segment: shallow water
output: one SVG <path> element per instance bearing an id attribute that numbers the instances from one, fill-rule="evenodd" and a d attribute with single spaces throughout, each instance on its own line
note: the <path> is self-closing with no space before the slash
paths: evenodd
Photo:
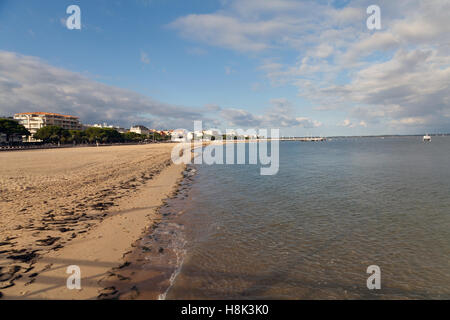
<path id="1" fill-rule="evenodd" d="M 450 299 L 450 137 L 433 137 L 432 143 L 423 143 L 420 137 L 397 137 L 393 138 L 359 138 L 337 139 L 321 143 L 280 142 L 280 169 L 276 176 L 261 176 L 257 165 L 197 165 L 198 172 L 185 199 L 171 204 L 184 212 L 175 219 L 182 226 L 186 242 L 183 266 L 167 295 L 167 299 L 324 299 L 347 298 L 353 299 L 430 298 Z M 369 265 L 378 265 L 381 269 L 381 290 L 367 290 L 366 282 L 369 275 L 365 272 Z"/>

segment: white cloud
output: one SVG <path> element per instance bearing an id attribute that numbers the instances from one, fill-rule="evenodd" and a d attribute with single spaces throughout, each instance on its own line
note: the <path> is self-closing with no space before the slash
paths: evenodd
<path id="1" fill-rule="evenodd" d="M 234 70 L 229 66 L 225 66 L 225 74 L 227 75 L 231 75 L 229 74 L 234 73 Z"/>
<path id="2" fill-rule="evenodd" d="M 390 61 L 372 65 L 359 71 L 355 76 L 352 82 L 346 85 L 332 87 L 322 90 L 322 94 L 342 97 L 348 101 L 353 101 L 366 106 L 353 109 L 353 114 L 366 121 L 375 121 L 385 120 L 398 124 L 412 124 L 423 125 L 429 123 L 434 123 L 450 122 L 445 116 L 450 110 L 450 59 L 439 56 L 436 50 L 424 51 L 420 50 L 408 51 L 399 50 Z"/>
<path id="3" fill-rule="evenodd" d="M 450 4 L 448 0 L 425 1 L 421 0 L 377 1 L 381 9 L 382 31 L 368 31 L 365 24 L 367 17 L 366 8 L 372 3 L 368 0 L 353 0 L 343 9 L 336 9 L 324 2 L 279 0 L 273 1 L 243 0 L 239 1 L 226 1 L 221 9 L 213 13 L 190 15 L 179 18 L 169 25 L 187 39 L 240 52 L 264 53 L 260 68 L 273 86 L 293 85 L 298 88 L 298 93 L 318 106 L 324 112 L 346 111 L 355 125 L 364 127 L 374 124 L 421 126 L 427 125 L 450 126 L 450 44 L 450 26 L 448 19 Z M 272 49 L 297 52 L 298 58 L 294 63 L 278 58 Z M 260 118 L 236 112 L 236 116 L 248 121 L 264 121 Z"/>
<path id="4" fill-rule="evenodd" d="M 359 59 L 371 54 L 375 51 L 384 51 L 392 49 L 399 45 L 399 40 L 391 33 L 386 32 L 384 33 L 375 33 L 368 37 L 364 38 L 357 42 L 351 45 L 342 58 L 346 62 L 352 62 Z"/>
<path id="5" fill-rule="evenodd" d="M 356 22 L 355 17 L 363 17 L 364 11 L 359 8 L 334 9 L 314 1 L 298 1 L 276 0 L 267 1 L 251 0 L 227 1 L 223 8 L 214 13 L 200 14 L 191 14 L 178 18 L 167 26 L 178 31 L 184 38 L 214 46 L 225 48 L 241 52 L 259 52 L 271 48 L 288 46 L 292 48 L 303 49 L 306 43 L 308 43 L 321 33 L 334 27 L 343 28 L 348 21 Z"/>
<path id="6" fill-rule="evenodd" d="M 179 106 L 164 103 L 132 91 L 103 84 L 92 80 L 80 74 L 52 66 L 37 58 L 4 51 L 0 51 L 0 114 L 9 115 L 19 112 L 48 111 L 79 116 L 84 123 L 97 122 L 109 122 L 128 126 L 138 122 L 159 127 L 191 127 L 194 120 L 208 120 L 204 115 L 205 109 Z"/>
<path id="7" fill-rule="evenodd" d="M 307 99 L 324 112 L 342 111 L 347 122 L 339 122 L 344 126 L 370 126 L 374 124 L 398 126 L 427 126 L 450 125 L 450 26 L 448 22 L 449 0 L 399 0 L 395 1 L 381 0 L 377 2 L 381 9 L 383 29 L 379 31 L 368 31 L 365 25 L 367 5 L 374 4 L 368 0 L 352 0 L 345 8 L 337 9 L 329 5 L 330 1 L 256 0 L 222 1 L 223 6 L 215 12 L 204 14 L 190 14 L 177 19 L 168 25 L 186 39 L 202 44 L 202 50 L 195 46 L 186 50 L 191 54 L 205 54 L 204 44 L 244 53 L 261 59 L 260 69 L 273 86 L 291 85 L 298 88 L 298 94 Z M 162 104 L 136 93 L 104 85 L 85 78 L 80 75 L 45 65 L 41 60 L 32 68 L 25 56 L 14 60 L 15 73 L 7 67 L 8 60 L 0 60 L 0 108 L 11 110 L 16 106 L 47 105 L 51 108 L 78 110 L 90 119 L 105 114 L 112 117 L 128 114 L 115 111 L 130 108 L 131 114 L 163 119 L 165 111 L 154 106 Z M 273 124 L 277 121 L 283 126 L 318 125 L 309 119 L 295 116 L 292 109 L 286 118 L 280 113 L 269 111 L 259 116 L 240 109 L 222 109 L 221 114 L 229 123 L 256 124 Z M 167 106 L 182 113 L 187 111 L 191 118 L 201 116 L 199 109 Z M 272 101 L 273 110 L 289 103 L 280 101 Z M 141 62 L 148 64 L 150 60 L 146 52 L 141 52 Z M 254 81 L 253 89 L 258 89 L 262 79 Z M 224 73 L 229 74 L 234 71 L 227 65 Z M 74 83 L 69 83 L 65 78 L 75 77 Z M 41 97 L 50 96 L 49 103 Z M 41 75 L 32 69 L 43 70 Z M 84 111 L 85 105 L 92 106 Z"/>
<path id="8" fill-rule="evenodd" d="M 279 98 L 270 100 L 271 106 L 264 114 L 256 115 L 246 110 L 229 108 L 230 109 L 222 109 L 221 116 L 226 119 L 229 126 L 246 127 L 252 127 L 261 128 L 265 127 L 276 128 L 292 128 L 296 127 L 307 128 L 313 128 L 321 126 L 320 122 L 312 120 L 306 117 L 301 117 L 295 116 L 294 106 L 285 98 Z"/>
<path id="9" fill-rule="evenodd" d="M 353 127 L 353 126 L 352 122 L 348 119 L 346 119 L 342 122 L 341 126 L 348 127 Z"/>
<path id="10" fill-rule="evenodd" d="M 219 105 L 215 104 L 206 104 L 205 106 L 205 110 L 206 109 L 210 111 L 220 111 L 221 109 L 221 107 Z"/>
<path id="11" fill-rule="evenodd" d="M 328 44 L 324 43 L 322 44 L 320 44 L 316 49 L 314 55 L 319 58 L 324 58 L 328 57 L 332 54 L 334 50 L 333 47 Z"/>
<path id="12" fill-rule="evenodd" d="M 341 124 L 340 122 L 339 126 L 350 128 L 354 128 L 359 126 L 362 127 L 367 127 L 367 123 L 364 121 L 360 121 L 359 123 L 355 123 L 348 119 L 345 119 Z"/>
<path id="13" fill-rule="evenodd" d="M 150 59 L 147 53 L 143 51 L 141 51 L 140 56 L 140 61 L 145 64 L 149 64 L 150 63 Z"/>
<path id="14" fill-rule="evenodd" d="M 62 27 L 67 28 L 67 18 L 64 17 L 59 19 L 61 26 L 64 26 Z"/>
<path id="15" fill-rule="evenodd" d="M 258 36 L 263 36 L 265 32 L 276 32 L 274 26 L 269 25 L 262 27 L 261 25 L 249 22 L 243 23 L 233 17 L 217 14 L 209 14 L 200 15 L 192 14 L 187 16 L 179 18 L 170 24 L 169 26 L 178 30 L 186 38 L 195 38 L 202 42 L 218 46 L 231 48 L 240 51 L 258 51 L 269 47 L 261 40 L 257 40 Z"/>
<path id="16" fill-rule="evenodd" d="M 406 117 L 408 118 L 404 118 L 397 120 L 393 120 L 392 119 L 391 124 L 396 125 L 407 125 L 409 126 L 424 125 L 428 123 L 428 121 L 426 117 Z"/>
<path id="17" fill-rule="evenodd" d="M 83 123 L 91 123 L 106 122 L 119 125 L 128 126 L 138 123 L 153 127 L 166 128 L 192 128 L 194 120 L 203 120 L 205 128 L 212 125 L 217 127 L 225 124 L 241 127 L 302 127 L 307 128 L 318 127 L 320 123 L 305 117 L 295 116 L 293 106 L 284 98 L 271 100 L 272 107 L 261 115 L 256 115 L 244 110 L 230 108 L 226 109 L 214 104 L 208 104 L 201 108 L 196 108 L 173 105 L 157 101 L 151 98 L 129 90 L 103 84 L 90 79 L 80 74 L 52 66 L 38 58 L 4 51 L 0 51 L 0 115 L 10 115 L 21 112 L 46 111 L 79 116 Z"/>
<path id="18" fill-rule="evenodd" d="M 207 54 L 208 53 L 207 50 L 204 49 L 199 47 L 190 47 L 186 49 L 186 52 L 191 55 L 202 56 Z"/>

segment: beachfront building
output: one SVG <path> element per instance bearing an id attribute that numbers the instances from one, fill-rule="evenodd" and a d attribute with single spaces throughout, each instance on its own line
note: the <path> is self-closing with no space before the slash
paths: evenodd
<path id="1" fill-rule="evenodd" d="M 129 132 L 129 130 L 121 127 L 114 126 L 113 128 L 120 133 L 125 133 Z"/>
<path id="2" fill-rule="evenodd" d="M 32 137 L 41 127 L 53 125 L 61 127 L 65 129 L 72 130 L 81 130 L 82 126 L 80 122 L 78 117 L 69 115 L 64 115 L 55 113 L 41 112 L 29 112 L 27 113 L 18 113 L 14 115 L 14 119 L 19 121 L 32 135 L 28 137 L 28 142 L 37 141 Z"/>
<path id="3" fill-rule="evenodd" d="M 188 131 L 181 129 L 177 129 L 179 130 L 170 130 L 171 140 L 174 141 L 180 142 L 185 140 L 186 139 L 189 141 L 208 141 L 222 139 L 222 133 L 218 130 L 212 129 L 200 131 L 201 130 L 195 131 Z"/>
<path id="4" fill-rule="evenodd" d="M 187 135 L 187 139 L 190 140 L 203 141 L 204 134 L 203 131 L 196 131 L 192 132 L 188 132 Z"/>
<path id="5" fill-rule="evenodd" d="M 144 126 L 140 125 L 135 125 L 130 128 L 130 132 L 133 132 L 138 134 L 147 135 L 150 133 L 150 130 Z"/>
<path id="6" fill-rule="evenodd" d="M 227 140 L 253 140 L 258 139 L 258 136 L 255 134 L 248 134 L 245 132 L 241 132 L 231 129 L 226 131 Z"/>
<path id="7" fill-rule="evenodd" d="M 163 136 L 171 136 L 171 133 L 174 131 L 172 130 L 160 130 L 159 133 Z"/>
<path id="8" fill-rule="evenodd" d="M 209 141 L 207 140 L 213 140 L 222 139 L 222 135 L 221 131 L 214 129 L 203 130 L 203 140 Z"/>
<path id="9" fill-rule="evenodd" d="M 113 129 L 119 132 L 120 133 L 124 133 L 128 132 L 128 130 L 124 128 L 118 126 L 110 125 L 106 124 L 108 123 L 105 123 L 101 124 L 87 124 L 83 125 L 83 130 L 87 130 L 86 129 L 91 127 L 102 128 L 108 128 Z"/>
<path id="10" fill-rule="evenodd" d="M 171 141 L 180 142 L 182 142 L 189 138 L 188 136 L 189 132 L 186 130 L 182 129 L 179 129 L 175 130 L 170 130 Z"/>

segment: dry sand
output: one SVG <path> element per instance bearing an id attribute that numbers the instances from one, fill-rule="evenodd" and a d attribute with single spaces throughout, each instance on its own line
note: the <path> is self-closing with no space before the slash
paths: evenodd
<path id="1" fill-rule="evenodd" d="M 149 144 L 151 145 L 76 148 L 6 152 L 0 152 L 0 292 L 4 299 L 96 299 L 106 286 L 98 283 L 115 268 L 120 268 L 124 256 L 146 228 L 158 220 L 157 208 L 173 193 L 185 167 L 171 164 L 170 155 L 173 144 Z M 68 275 L 65 271 L 69 265 L 78 265 L 81 270 L 81 290 L 69 290 L 66 286 Z"/>

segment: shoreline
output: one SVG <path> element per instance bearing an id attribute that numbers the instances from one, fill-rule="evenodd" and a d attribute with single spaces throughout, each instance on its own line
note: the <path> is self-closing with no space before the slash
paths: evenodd
<path id="1" fill-rule="evenodd" d="M 170 141 L 157 141 L 159 142 L 137 143 L 133 142 L 127 143 L 103 143 L 98 145 L 94 144 L 78 144 L 74 145 L 70 144 L 63 144 L 59 146 L 54 144 L 33 145 L 29 146 L 25 145 L 14 146 L 2 145 L 0 143 L 0 152 L 25 151 L 38 150 L 36 151 L 43 150 L 47 150 L 51 149 L 54 150 L 72 148 L 89 148 L 96 147 L 94 148 L 102 147 L 106 147 L 129 146 L 137 146 L 153 144 L 161 144 L 174 143 Z"/>
<path id="2" fill-rule="evenodd" d="M 187 243 L 183 225 L 179 223 L 178 218 L 184 214 L 184 205 L 193 184 L 197 170 L 196 165 L 188 165 L 183 172 L 183 177 L 178 181 L 176 189 L 169 198 L 165 199 L 164 204 L 157 209 L 159 217 L 141 236 L 133 245 L 133 250 L 124 256 L 125 262 L 120 268 L 115 268 L 101 283 L 106 288 L 102 292 L 102 299 L 112 299 L 127 300 L 131 299 L 144 300 L 164 300 L 182 268 L 187 253 L 186 249 Z"/>
<path id="3" fill-rule="evenodd" d="M 112 270 L 101 282 L 104 288 L 101 293 L 100 299 L 137 300 L 165 300 L 178 275 L 181 271 L 186 254 L 184 226 L 177 223 L 177 218 L 184 213 L 184 202 L 191 188 L 198 169 L 196 165 L 192 163 L 184 166 L 182 177 L 178 181 L 171 196 L 165 199 L 163 204 L 157 210 L 159 218 L 143 232 L 141 236 L 132 245 L 133 249 L 124 255 L 125 263 L 119 267 Z M 199 145 L 191 144 L 191 161 L 200 154 L 196 152 L 196 148 L 203 148 L 208 145 L 214 144 L 214 142 L 203 142 Z M 223 141 L 217 141 L 217 145 Z"/>
<path id="4" fill-rule="evenodd" d="M 145 232 L 146 227 L 154 225 L 160 217 L 157 211 L 177 188 L 185 166 L 171 164 L 170 153 L 174 144 L 126 146 L 104 149 L 88 148 L 32 151 L 36 156 L 17 162 L 19 157 L 10 155 L 23 155 L 26 151 L 19 153 L 3 153 L 0 157 L 0 161 L 13 167 L 11 172 L 0 171 L 1 187 L 6 191 L 0 200 L 7 204 L 8 214 L 0 216 L 1 220 L 12 218 L 9 224 L 4 224 L 0 234 L 0 291 L 3 295 L 2 299 L 95 299 L 101 294 L 108 290 L 107 284 L 98 282 L 110 274 L 113 269 L 123 267 L 125 255 L 133 250 L 133 245 Z M 28 205 L 24 205 L 24 212 L 32 216 L 28 225 L 14 228 L 12 224 L 19 223 L 23 221 L 14 221 L 19 212 L 14 195 L 24 197 L 28 194 L 32 198 Z M 70 265 L 79 265 L 81 272 L 81 290 L 69 290 L 66 286 L 67 278 L 71 275 L 66 273 L 66 268 Z M 13 178 L 14 171 L 36 170 L 33 160 L 42 171 L 39 177 L 25 176 L 24 181 L 17 186 L 8 189 L 8 184 Z M 38 183 L 51 184 L 61 184 L 59 192 L 63 197 L 65 192 L 76 193 L 67 199 L 55 197 L 44 200 L 53 190 L 39 192 Z M 58 167 L 56 176 L 48 176 L 40 163 L 36 158 L 43 157 L 45 163 L 49 160 L 54 160 Z M 70 168 L 60 163 L 63 155 L 58 153 L 67 153 Z M 76 174 L 77 170 L 81 171 L 81 179 L 67 179 Z M 100 169 L 104 169 L 111 176 L 105 177 Z M 36 199 L 43 201 L 39 209 L 35 210 L 38 206 Z M 48 181 L 42 181 L 43 176 L 47 176 Z M 106 155 L 104 150 L 109 150 Z"/>

